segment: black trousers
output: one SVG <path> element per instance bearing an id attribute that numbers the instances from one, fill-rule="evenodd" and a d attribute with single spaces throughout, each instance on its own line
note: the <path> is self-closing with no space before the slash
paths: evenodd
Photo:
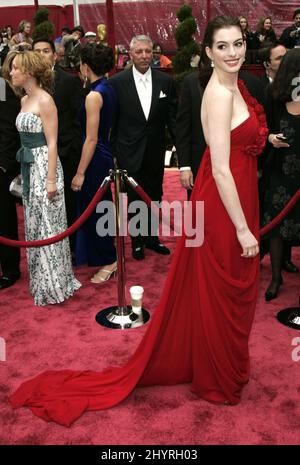
<path id="1" fill-rule="evenodd" d="M 9 185 L 14 176 L 9 175 L 5 173 L 0 169 L 0 235 L 12 239 L 18 240 L 18 227 L 16 205 L 15 198 L 9 193 Z M 3 274 L 11 277 L 18 276 L 20 272 L 20 249 L 15 247 L 6 246 L 1 244 L 0 247 L 0 263 Z"/>
<path id="2" fill-rule="evenodd" d="M 164 152 L 160 158 L 153 159 L 153 153 L 146 153 L 140 169 L 135 172 L 128 172 L 128 175 L 133 177 L 134 179 L 143 189 L 153 201 L 160 202 L 162 199 L 163 190 L 162 190 L 164 170 Z M 130 228 L 129 229 L 133 247 L 138 247 L 144 244 L 152 244 L 158 241 L 158 234 L 159 220 L 155 215 L 151 214 L 150 208 L 147 208 L 148 211 L 146 228 L 147 232 L 134 236 Z M 129 186 L 127 190 L 128 198 L 128 209 L 133 201 L 142 201 L 141 197 L 131 188 Z M 135 213 L 128 213 L 128 220 L 130 221 L 135 215 Z"/>
<path id="3" fill-rule="evenodd" d="M 77 197 L 75 192 L 71 188 L 71 184 L 72 180 L 76 173 L 80 158 L 80 152 L 78 158 L 78 154 L 74 150 L 74 154 L 70 153 L 67 157 L 61 157 L 60 159 L 64 175 L 64 187 L 67 221 L 68 227 L 72 225 L 76 221 L 77 217 Z M 70 248 L 73 253 L 75 250 L 76 232 L 69 237 L 70 243 Z"/>

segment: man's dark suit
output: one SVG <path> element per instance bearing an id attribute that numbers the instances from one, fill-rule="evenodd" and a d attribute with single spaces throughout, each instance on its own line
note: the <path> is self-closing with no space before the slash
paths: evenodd
<path id="1" fill-rule="evenodd" d="M 81 83 L 78 77 L 64 71 L 56 64 L 54 68 L 55 72 L 54 92 L 53 96 L 58 112 L 58 153 L 62 166 L 64 174 L 65 196 L 68 225 L 72 224 L 76 219 L 76 194 L 71 188 L 71 182 L 76 173 L 81 154 L 82 144 L 82 133 L 78 118 L 79 109 L 83 101 L 83 91 Z M 70 240 L 71 250 L 74 250 L 74 235 Z"/>
<path id="2" fill-rule="evenodd" d="M 271 82 L 270 81 L 266 73 L 264 73 L 261 77 L 260 75 L 259 82 L 262 90 L 263 96 L 263 101 L 261 102 L 264 107 L 266 113 L 266 107 L 268 99 L 268 94 L 270 87 Z"/>
<path id="3" fill-rule="evenodd" d="M 16 117 L 20 110 L 20 101 L 14 94 L 6 82 L 6 101 L 0 101 L 0 235 L 6 237 L 18 240 L 18 231 L 16 207 L 15 200 L 9 191 L 9 186 L 11 181 L 19 172 L 19 164 L 16 160 L 16 153 L 20 146 L 20 139 L 15 125 Z M 12 278 L 17 278 L 19 275 L 20 250 L 17 248 L 0 245 L 0 262 L 3 275 Z M 5 83 L 2 80 L 1 84 Z"/>
<path id="4" fill-rule="evenodd" d="M 112 133 L 112 150 L 120 168 L 127 170 L 136 180 L 152 199 L 160 202 L 162 195 L 162 188 L 164 169 L 165 150 L 166 146 L 165 137 L 165 129 L 167 125 L 174 142 L 175 140 L 175 127 L 177 104 L 177 98 L 173 80 L 169 75 L 152 68 L 152 101 L 149 116 L 146 121 L 136 88 L 132 69 L 128 69 L 112 77 L 109 81 L 116 91 L 118 99 L 118 109 Z M 128 192 L 129 202 L 137 199 L 131 188 Z"/>
<path id="5" fill-rule="evenodd" d="M 183 82 L 181 89 L 176 122 L 176 149 L 179 167 L 190 166 L 195 180 L 195 179 L 200 163 L 206 147 L 200 116 L 200 109 L 203 93 L 199 81 L 198 72 L 194 72 L 186 77 Z"/>
<path id="6" fill-rule="evenodd" d="M 284 45 L 287 49 L 291 49 L 299 45 L 299 34 L 297 34 L 291 37 L 290 34 L 292 31 L 296 31 L 298 29 L 295 24 L 292 25 L 284 29 L 280 37 L 279 41 L 284 44 Z"/>
<path id="7" fill-rule="evenodd" d="M 194 179 L 195 180 L 206 145 L 202 128 L 200 113 L 202 95 L 202 91 L 199 83 L 198 72 L 194 72 L 186 77 L 183 82 L 181 90 L 177 116 L 176 123 L 176 148 L 179 167 L 189 166 L 192 170 Z M 249 92 L 261 103 L 263 103 L 263 92 L 257 77 L 245 72 L 240 72 L 239 78 L 243 80 Z"/>

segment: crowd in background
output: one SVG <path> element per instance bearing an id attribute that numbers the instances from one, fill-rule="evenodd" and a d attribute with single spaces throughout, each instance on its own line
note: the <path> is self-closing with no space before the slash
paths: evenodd
<path id="1" fill-rule="evenodd" d="M 63 27 L 59 36 L 55 38 L 54 43 L 57 56 L 57 62 L 63 67 L 79 70 L 80 53 L 81 47 L 88 43 L 101 43 L 106 44 L 106 30 L 104 24 L 100 24 L 97 28 L 97 32 L 89 31 L 85 32 L 82 26 L 79 25 L 73 28 L 66 26 Z M 9 50 L 13 50 L 20 47 L 30 50 L 33 42 L 31 35 L 32 27 L 29 21 L 24 20 L 19 23 L 18 31 L 15 35 L 10 25 L 0 28 L 0 66 Z M 153 43 L 153 50 L 154 52 L 152 66 L 160 68 L 168 68 L 172 67 L 172 60 L 162 53 L 162 46 L 158 43 Z M 118 45 L 116 50 L 118 55 L 117 64 L 118 68 L 127 68 L 132 65 L 128 51 L 124 45 Z"/>
<path id="2" fill-rule="evenodd" d="M 300 46 L 300 8 L 294 11 L 293 19 L 293 23 L 283 30 L 281 34 L 277 35 L 273 27 L 272 16 L 263 16 L 259 19 L 255 30 L 251 30 L 246 15 L 239 16 L 240 25 L 242 27 L 247 45 L 246 60 L 246 64 L 256 64 L 260 63 L 260 57 L 258 51 L 266 47 L 271 43 L 275 43 L 277 40 L 288 49 Z M 73 28 L 65 26 L 60 30 L 60 35 L 56 37 L 54 41 L 57 55 L 57 60 L 62 67 L 78 69 L 80 57 L 80 48 L 86 43 L 91 43 L 95 42 L 106 43 L 106 29 L 104 24 L 99 24 L 96 32 L 92 31 L 85 32 L 80 25 Z M 22 20 L 18 27 L 18 31 L 15 32 L 9 24 L 0 28 L 0 65 L 1 63 L 1 57 L 7 53 L 7 49 L 12 49 L 19 45 L 29 49 L 32 44 L 32 25 L 28 20 Z M 164 51 L 162 44 L 157 42 L 153 44 L 153 55 L 152 66 L 160 68 L 168 68 L 172 67 L 172 56 L 176 52 L 172 51 Z M 117 61 L 116 64 L 118 68 L 129 68 L 132 64 L 129 55 L 128 47 L 120 43 L 116 48 Z M 196 67 L 198 62 L 196 59 Z"/>

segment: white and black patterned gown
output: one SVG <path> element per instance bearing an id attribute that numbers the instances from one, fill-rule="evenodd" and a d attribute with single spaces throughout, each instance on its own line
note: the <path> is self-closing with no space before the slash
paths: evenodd
<path id="1" fill-rule="evenodd" d="M 25 226 L 25 234 L 26 240 L 38 240 L 48 238 L 64 231 L 67 227 L 64 191 L 63 173 L 60 161 L 58 158 L 56 171 L 57 193 L 51 201 L 47 198 L 46 183 L 48 171 L 48 148 L 46 144 L 32 149 L 33 161 L 30 165 L 29 191 L 27 196 L 23 195 Z M 73 273 L 69 243 L 69 239 L 67 238 L 59 242 L 48 246 L 27 249 L 27 256 L 30 280 L 30 291 L 34 298 L 35 304 L 40 306 L 62 302 L 71 296 L 81 285 Z M 16 121 L 17 130 L 21 133 L 31 133 L 39 133 L 43 132 L 42 121 L 40 117 L 30 112 L 20 112 Z"/>

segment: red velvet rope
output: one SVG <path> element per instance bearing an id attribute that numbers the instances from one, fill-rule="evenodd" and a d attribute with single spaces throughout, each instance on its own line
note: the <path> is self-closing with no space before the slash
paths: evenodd
<path id="1" fill-rule="evenodd" d="M 76 231 L 88 218 L 95 209 L 97 204 L 101 199 L 109 186 L 109 182 L 103 187 L 100 186 L 87 208 L 77 220 L 68 228 L 63 232 L 55 236 L 50 237 L 46 239 L 41 240 L 29 241 L 19 241 L 10 239 L 0 236 L 0 244 L 16 247 L 37 247 L 49 245 L 58 242 L 62 240 Z"/>
<path id="2" fill-rule="evenodd" d="M 162 214 L 162 210 L 158 208 L 151 198 L 148 195 L 141 187 L 141 186 L 137 185 L 136 187 L 132 186 L 134 189 L 138 194 L 145 202 L 159 219 L 159 221 L 166 222 L 164 223 L 170 225 L 170 229 L 174 231 L 175 230 L 176 232 L 176 227 L 172 218 L 169 221 L 169 217 L 166 221 Z"/>
<path id="3" fill-rule="evenodd" d="M 297 202 L 300 198 L 300 189 L 298 189 L 298 190 L 283 209 L 274 219 L 260 230 L 260 235 L 263 236 L 280 223 L 285 216 L 287 215 Z"/>
<path id="4" fill-rule="evenodd" d="M 279 224 L 282 220 L 290 211 L 294 206 L 300 198 L 300 188 L 290 200 L 284 208 L 270 223 L 263 227 L 260 231 L 260 235 L 262 236 L 268 233 L 272 229 Z M 140 196 L 154 212 L 158 216 L 160 220 L 164 221 L 161 210 L 160 210 L 155 206 L 151 205 L 152 200 L 143 190 L 139 185 L 135 187 L 132 186 L 135 190 Z M 171 219 L 170 226 L 173 231 L 174 229 L 174 224 Z"/>
<path id="5" fill-rule="evenodd" d="M 16 247 L 36 247 L 49 245 L 58 242 L 75 232 L 88 218 L 96 207 L 97 203 L 101 200 L 109 185 L 108 182 L 104 187 L 100 187 L 87 208 L 77 220 L 68 228 L 63 232 L 55 236 L 46 239 L 33 241 L 19 241 L 10 239 L 0 236 L 0 244 Z M 280 223 L 282 220 L 294 206 L 300 198 L 300 188 L 290 200 L 281 212 L 268 224 L 260 230 L 260 235 L 263 236 Z M 139 185 L 135 186 L 131 185 L 131 186 L 159 218 L 159 220 L 164 222 L 164 218 L 162 215 L 162 211 L 156 205 L 152 203 L 152 199 L 148 195 Z M 176 231 L 173 219 L 170 220 L 170 228 Z M 169 220 L 165 223 L 169 224 Z"/>

